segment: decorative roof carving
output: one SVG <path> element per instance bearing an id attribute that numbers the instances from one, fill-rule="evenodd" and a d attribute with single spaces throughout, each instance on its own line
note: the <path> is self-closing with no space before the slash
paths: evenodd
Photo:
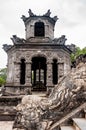
<path id="1" fill-rule="evenodd" d="M 65 37 L 65 35 L 63 35 L 59 38 L 56 38 L 52 41 L 56 44 L 63 45 L 65 45 L 65 41 L 67 40 Z"/>
<path id="2" fill-rule="evenodd" d="M 75 53 L 77 49 L 76 45 L 72 44 L 71 45 L 67 45 L 67 49 L 68 48 L 74 53 Z"/>
<path id="3" fill-rule="evenodd" d="M 21 18 L 25 23 L 28 18 L 24 15 L 23 14 Z"/>
<path id="4" fill-rule="evenodd" d="M 30 8 L 28 12 L 30 17 L 32 16 L 36 16 L 32 11 Z"/>
<path id="5" fill-rule="evenodd" d="M 3 48 L 6 53 L 10 48 L 11 50 L 12 45 L 3 44 Z"/>
<path id="6" fill-rule="evenodd" d="M 22 44 L 25 43 L 26 40 L 22 38 L 20 38 L 15 35 L 12 35 L 14 36 L 10 39 L 13 41 L 14 45 L 18 44 Z"/>
<path id="7" fill-rule="evenodd" d="M 42 16 L 50 17 L 51 11 L 50 13 L 50 9 Z M 54 16 L 52 19 L 56 22 L 58 20 L 57 16 Z"/>
<path id="8" fill-rule="evenodd" d="M 58 18 L 57 16 L 54 16 L 53 19 L 55 22 L 59 19 Z"/>
<path id="9" fill-rule="evenodd" d="M 22 15 L 21 19 L 26 23 L 26 21 L 32 17 L 47 17 L 48 21 L 49 19 L 54 25 L 57 20 L 58 19 L 57 16 L 51 17 L 50 18 L 51 13 L 49 8 L 48 10 L 45 14 L 40 16 L 41 15 L 35 15 L 30 8 L 28 12 L 29 13 L 29 17 L 27 17 L 23 15 Z"/>
<path id="10" fill-rule="evenodd" d="M 50 17 L 50 13 L 51 15 L 50 9 L 42 16 L 46 16 Z"/>

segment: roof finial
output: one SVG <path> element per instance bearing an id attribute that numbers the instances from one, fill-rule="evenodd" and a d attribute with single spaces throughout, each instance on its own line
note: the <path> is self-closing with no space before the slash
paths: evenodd
<path id="1" fill-rule="evenodd" d="M 51 11 L 50 13 L 50 9 L 43 15 L 45 16 L 49 16 L 50 18 Z"/>
<path id="2" fill-rule="evenodd" d="M 29 16 L 34 16 L 34 14 L 31 10 L 30 8 L 28 12 L 29 14 Z"/>
<path id="3" fill-rule="evenodd" d="M 22 15 L 21 19 L 25 22 L 27 20 L 26 16 Z"/>
<path id="4" fill-rule="evenodd" d="M 55 22 L 59 19 L 58 18 L 57 16 L 54 16 L 53 19 Z"/>

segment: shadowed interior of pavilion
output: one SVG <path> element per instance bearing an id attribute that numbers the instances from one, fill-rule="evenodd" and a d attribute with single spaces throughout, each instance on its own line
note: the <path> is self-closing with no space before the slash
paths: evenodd
<path id="1" fill-rule="evenodd" d="M 39 57 L 41 56 L 37 57 L 33 57 L 32 59 L 31 74 L 32 89 L 32 91 L 46 91 L 47 90 L 46 83 L 46 76 L 47 72 L 46 59 L 45 57 Z"/>

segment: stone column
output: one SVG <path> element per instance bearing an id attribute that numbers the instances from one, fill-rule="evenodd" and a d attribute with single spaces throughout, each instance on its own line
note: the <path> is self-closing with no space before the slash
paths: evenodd
<path id="1" fill-rule="evenodd" d="M 54 86 L 52 82 L 53 81 L 52 78 L 52 63 L 50 62 L 51 63 L 47 63 L 47 86 L 51 86 L 49 87 Z"/>
<path id="2" fill-rule="evenodd" d="M 26 62 L 26 85 L 28 86 L 32 86 L 31 81 L 31 62 Z"/>
<path id="3" fill-rule="evenodd" d="M 20 83 L 20 63 L 18 62 L 19 63 L 15 62 L 14 67 L 14 71 L 15 69 L 14 74 L 14 81 L 15 85 L 18 85 L 19 87 Z"/>
<path id="4" fill-rule="evenodd" d="M 63 63 L 58 63 L 58 80 L 64 76 L 64 63 L 62 62 Z"/>

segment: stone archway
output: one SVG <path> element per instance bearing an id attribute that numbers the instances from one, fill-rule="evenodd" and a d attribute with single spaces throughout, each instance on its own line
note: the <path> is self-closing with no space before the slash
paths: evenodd
<path id="1" fill-rule="evenodd" d="M 46 91 L 47 90 L 46 85 L 46 69 L 47 71 L 46 66 L 46 58 L 41 56 L 36 56 L 38 57 L 34 57 L 32 58 L 31 73 L 31 77 L 32 87 L 32 91 Z"/>

